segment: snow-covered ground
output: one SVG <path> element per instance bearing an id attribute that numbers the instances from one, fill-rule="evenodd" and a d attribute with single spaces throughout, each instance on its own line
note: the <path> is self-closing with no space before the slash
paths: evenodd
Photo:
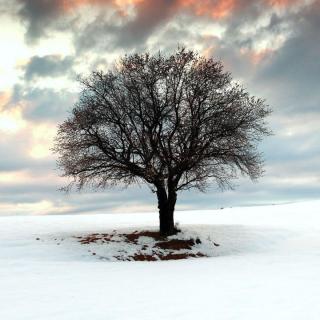
<path id="1" fill-rule="evenodd" d="M 320 201 L 300 203 L 260 207 L 236 208 L 210 211 L 176 212 L 176 219 L 185 233 L 197 234 L 204 238 L 209 238 L 221 246 L 213 248 L 212 257 L 173 261 L 141 262 L 111 262 L 103 260 L 88 251 L 88 246 L 81 244 L 73 237 L 101 232 L 155 229 L 158 222 L 156 213 L 56 216 L 30 216 L 0 217 L 0 320 L 83 320 L 184 319 L 238 319 L 320 320 Z"/>

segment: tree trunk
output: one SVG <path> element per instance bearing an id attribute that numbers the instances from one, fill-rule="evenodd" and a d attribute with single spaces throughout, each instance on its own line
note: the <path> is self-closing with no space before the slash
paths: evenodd
<path id="1" fill-rule="evenodd" d="M 169 236 L 177 233 L 179 231 L 175 228 L 174 223 L 174 210 L 177 196 L 175 191 L 170 191 L 167 196 L 167 193 L 165 187 L 161 186 L 157 188 L 158 206 L 159 210 L 160 230 L 160 234 L 164 236 Z"/>

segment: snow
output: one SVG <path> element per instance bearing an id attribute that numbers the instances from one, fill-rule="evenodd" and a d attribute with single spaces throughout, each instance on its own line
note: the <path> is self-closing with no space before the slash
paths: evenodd
<path id="1" fill-rule="evenodd" d="M 185 235 L 198 235 L 203 239 L 209 238 L 221 246 L 210 249 L 212 257 L 172 261 L 140 262 L 114 262 L 100 259 L 98 255 L 106 254 L 112 249 L 96 244 L 82 245 L 74 237 L 92 233 L 135 230 L 151 230 L 157 228 L 157 213 L 88 215 L 16 216 L 0 217 L 0 320 L 60 320 L 175 319 L 179 320 L 196 319 L 234 320 L 251 319 L 299 319 L 320 320 L 320 201 L 314 201 L 281 205 L 234 208 L 227 208 L 222 210 L 177 212 L 176 217 Z M 91 250 L 101 250 L 97 255 L 92 255 Z M 140 241 L 147 242 L 151 240 L 146 238 Z"/>

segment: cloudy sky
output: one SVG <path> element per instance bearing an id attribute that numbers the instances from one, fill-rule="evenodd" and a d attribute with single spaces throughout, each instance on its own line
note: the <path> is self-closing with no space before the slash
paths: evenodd
<path id="1" fill-rule="evenodd" d="M 148 51 L 172 52 L 179 44 L 197 50 L 203 55 L 221 60 L 227 70 L 253 94 L 265 99 L 274 111 L 268 122 L 275 135 L 266 139 L 260 146 L 265 158 L 265 174 L 257 183 L 241 178 L 236 183 L 237 189 L 221 193 L 213 187 L 204 194 L 194 191 L 182 193 L 178 199 L 178 209 L 211 208 L 250 204 L 275 203 L 316 198 L 320 195 L 320 1 L 316 0 L 76 0 L 0 0 L 0 39 L 1 43 L 0 58 L 0 215 L 98 212 L 151 211 L 156 209 L 155 195 L 143 186 L 95 192 L 87 190 L 66 195 L 56 190 L 65 183 L 55 168 L 55 157 L 50 150 L 57 124 L 65 119 L 78 97 L 79 88 L 76 79 L 79 74 L 86 75 L 92 70 L 108 68 L 114 60 L 125 53 Z"/>

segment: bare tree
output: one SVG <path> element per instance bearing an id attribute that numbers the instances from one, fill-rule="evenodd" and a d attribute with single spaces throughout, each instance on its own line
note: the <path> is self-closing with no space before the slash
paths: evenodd
<path id="1" fill-rule="evenodd" d="M 170 56 L 163 55 L 135 54 L 123 57 L 113 69 L 107 72 L 93 72 L 88 78 L 80 79 L 83 89 L 78 102 L 75 106 L 70 117 L 59 126 L 54 149 L 60 156 L 57 164 L 63 171 L 65 176 L 74 178 L 72 183 L 81 189 L 85 184 L 98 188 L 120 183 L 127 185 L 140 182 L 147 183 L 157 195 L 160 221 L 160 232 L 164 235 L 170 235 L 176 232 L 174 224 L 174 211 L 178 191 L 194 187 L 204 191 L 208 183 L 215 183 L 222 188 L 229 187 L 232 179 L 240 173 L 255 179 L 262 174 L 262 160 L 256 146 L 263 136 L 269 133 L 264 119 L 270 112 L 264 101 L 251 96 L 239 85 L 233 82 L 229 73 L 223 71 L 222 64 L 182 48 Z"/>

